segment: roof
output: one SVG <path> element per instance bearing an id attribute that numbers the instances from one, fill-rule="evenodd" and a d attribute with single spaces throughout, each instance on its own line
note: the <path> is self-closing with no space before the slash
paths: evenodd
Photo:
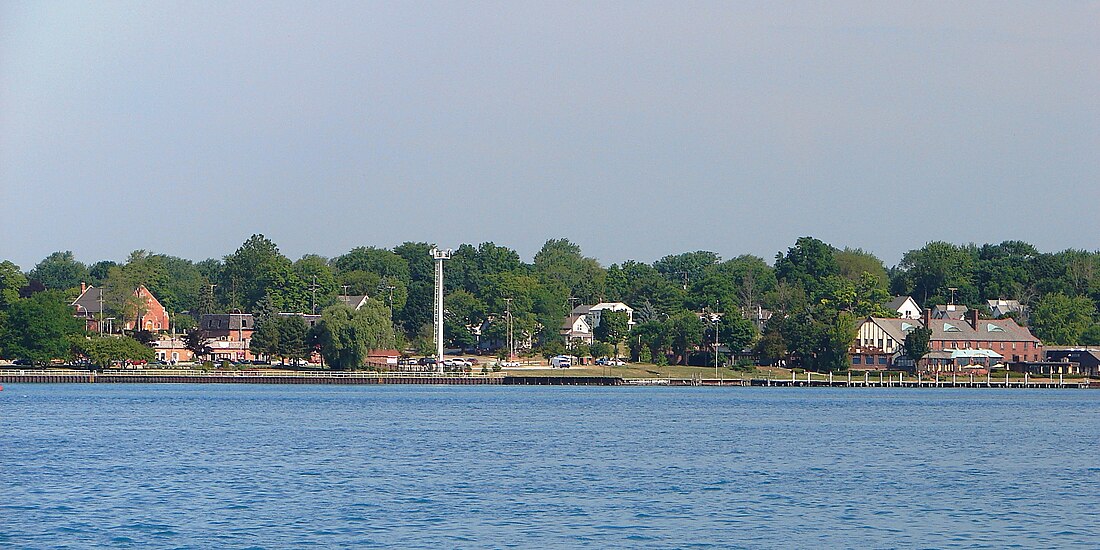
<path id="1" fill-rule="evenodd" d="M 76 306 L 88 313 L 98 314 L 102 312 L 101 298 L 103 293 L 103 289 L 92 286 L 88 286 L 82 294 L 70 304 Z"/>
<path id="2" fill-rule="evenodd" d="M 932 319 L 929 327 L 932 331 L 931 340 L 946 341 L 978 341 L 1001 342 L 1040 341 L 1027 328 L 1019 325 L 1012 319 L 979 319 L 976 330 L 966 321 L 950 319 Z M 880 318 L 873 317 L 869 319 L 882 328 L 884 332 L 896 341 L 903 342 L 907 333 L 913 328 L 922 326 L 922 321 L 915 319 Z"/>
<path id="3" fill-rule="evenodd" d="M 229 314 L 202 314 L 200 321 L 200 327 L 204 330 L 229 330 L 250 329 L 254 328 L 254 324 L 253 314 L 239 313 L 231 313 Z M 208 326 L 213 321 L 215 323 L 213 327 Z M 244 325 L 242 328 L 242 320 Z"/>
<path id="4" fill-rule="evenodd" d="M 932 309 L 931 316 L 934 319 L 964 319 L 968 311 L 968 307 L 964 305 L 954 304 L 950 304 L 946 305 L 937 305 Z"/>
<path id="5" fill-rule="evenodd" d="M 338 301 L 356 310 L 360 309 L 366 302 L 369 296 L 365 295 L 354 295 L 346 296 L 342 295 L 337 297 Z"/>
<path id="6" fill-rule="evenodd" d="M 564 331 L 573 331 L 575 325 L 577 321 L 583 319 L 584 315 L 574 314 L 566 318 L 561 328 Z M 585 322 L 586 326 L 587 324 L 586 320 Z"/>
<path id="7" fill-rule="evenodd" d="M 891 310 L 896 311 L 900 309 L 906 302 L 913 299 L 909 296 L 896 296 L 885 306 Z M 914 300 L 914 305 L 916 305 L 915 302 Z"/>

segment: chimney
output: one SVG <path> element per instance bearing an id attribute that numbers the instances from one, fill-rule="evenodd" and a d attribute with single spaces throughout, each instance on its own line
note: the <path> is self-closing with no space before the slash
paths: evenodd
<path id="1" fill-rule="evenodd" d="M 931 320 L 931 308 L 924 308 L 922 312 L 922 323 L 924 327 L 929 329 L 931 328 L 930 324 Z"/>
<path id="2" fill-rule="evenodd" d="M 83 280 L 81 283 L 81 294 L 85 293 L 87 288 L 86 285 L 86 284 Z"/>
<path id="3" fill-rule="evenodd" d="M 979 313 L 977 309 L 971 309 L 968 313 L 969 318 L 969 322 L 971 326 L 974 330 L 978 330 L 979 318 Z"/>

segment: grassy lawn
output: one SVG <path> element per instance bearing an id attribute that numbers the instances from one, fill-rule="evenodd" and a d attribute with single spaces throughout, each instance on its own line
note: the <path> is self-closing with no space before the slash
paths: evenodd
<path id="1" fill-rule="evenodd" d="M 602 366 L 577 366 L 561 369 L 504 369 L 505 375 L 524 376 L 613 376 L 625 378 L 689 378 L 696 376 L 710 379 L 715 376 L 714 367 L 675 366 L 659 366 L 651 364 L 636 363 L 623 366 L 606 367 Z M 785 369 L 775 369 L 768 367 L 761 367 L 759 371 L 734 371 L 727 368 L 719 368 L 719 377 L 726 378 L 763 377 L 770 375 L 774 377 L 790 376 L 789 371 Z"/>

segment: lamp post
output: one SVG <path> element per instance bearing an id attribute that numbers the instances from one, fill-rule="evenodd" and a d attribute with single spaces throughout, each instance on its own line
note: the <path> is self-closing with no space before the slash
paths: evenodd
<path id="1" fill-rule="evenodd" d="M 711 315 L 711 319 L 714 324 L 715 337 L 714 344 L 714 349 L 715 357 L 714 361 L 715 369 L 715 379 L 719 379 L 719 338 L 721 313 L 718 312 L 719 301 L 716 299 L 716 306 L 713 313 Z"/>

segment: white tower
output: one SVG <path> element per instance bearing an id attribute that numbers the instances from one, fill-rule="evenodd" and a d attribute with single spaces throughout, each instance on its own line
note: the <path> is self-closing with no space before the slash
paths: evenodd
<path id="1" fill-rule="evenodd" d="M 443 293 L 443 262 L 451 257 L 453 253 L 452 249 L 440 250 L 434 247 L 429 251 L 435 261 L 435 282 L 434 319 L 436 354 L 436 364 L 438 373 L 443 373 L 443 358 L 444 354 L 443 343 L 444 314 Z"/>

